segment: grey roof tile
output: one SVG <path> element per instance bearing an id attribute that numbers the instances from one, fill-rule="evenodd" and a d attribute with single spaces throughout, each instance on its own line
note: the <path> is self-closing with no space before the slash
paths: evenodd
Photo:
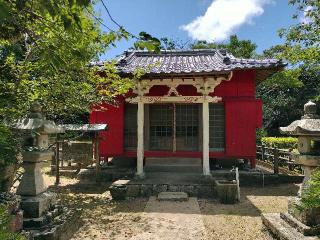
<path id="1" fill-rule="evenodd" d="M 225 72 L 240 69 L 273 69 L 275 70 L 283 67 L 287 65 L 282 60 L 272 59 L 266 59 L 262 60 L 237 58 L 235 57 L 224 49 L 201 49 L 197 50 L 164 50 L 159 53 L 153 53 L 145 51 L 138 51 L 136 50 L 124 52 L 119 58 L 117 62 L 117 67 L 120 73 L 125 74 L 133 73 L 137 68 L 141 68 L 145 70 L 146 74 L 181 74 L 200 73 L 221 72 Z"/>

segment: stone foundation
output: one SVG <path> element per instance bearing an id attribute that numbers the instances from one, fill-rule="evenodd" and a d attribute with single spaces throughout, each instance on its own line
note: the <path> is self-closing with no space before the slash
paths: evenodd
<path id="1" fill-rule="evenodd" d="M 82 223 L 79 212 L 75 210 L 70 210 L 66 208 L 62 208 L 60 215 L 54 216 L 54 214 L 49 212 L 46 216 L 51 214 L 51 223 L 39 228 L 29 229 L 31 235 L 30 239 L 35 240 L 67 240 L 71 238 L 74 233 L 78 230 Z"/>
<path id="2" fill-rule="evenodd" d="M 134 183 L 130 183 L 130 180 L 119 180 L 112 184 L 110 188 L 110 192 L 112 196 L 115 200 L 121 200 L 126 198 L 145 197 L 155 196 L 162 192 L 183 192 L 187 193 L 191 197 L 205 197 L 203 198 L 209 197 L 209 198 L 214 196 L 214 188 L 213 184 L 188 184 L 184 185 L 180 184 L 174 185 L 176 184 L 152 184 Z"/>

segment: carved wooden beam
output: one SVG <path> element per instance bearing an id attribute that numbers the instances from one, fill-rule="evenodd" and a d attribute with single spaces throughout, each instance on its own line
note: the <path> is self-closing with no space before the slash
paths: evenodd
<path id="1" fill-rule="evenodd" d="M 145 96 L 139 97 L 140 96 L 132 98 L 127 98 L 125 102 L 134 103 L 142 102 L 146 104 L 161 103 L 202 103 L 205 101 L 213 103 L 217 103 L 223 99 L 221 97 L 213 96 L 215 97 L 207 96 Z"/>

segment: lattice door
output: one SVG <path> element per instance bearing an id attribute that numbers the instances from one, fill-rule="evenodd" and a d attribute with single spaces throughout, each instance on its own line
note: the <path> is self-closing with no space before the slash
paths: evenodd
<path id="1" fill-rule="evenodd" d="M 172 150 L 173 136 L 173 109 L 172 105 L 164 104 L 160 104 L 158 105 L 150 105 L 149 115 L 150 121 L 150 150 Z"/>
<path id="2" fill-rule="evenodd" d="M 199 146 L 199 104 L 175 104 L 176 116 L 175 115 L 176 122 L 176 151 L 185 151 L 198 150 Z"/>

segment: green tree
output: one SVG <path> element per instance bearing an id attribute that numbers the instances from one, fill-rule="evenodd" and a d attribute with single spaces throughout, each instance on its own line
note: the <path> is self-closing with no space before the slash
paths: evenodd
<path id="1" fill-rule="evenodd" d="M 89 63 L 96 60 L 120 39 L 136 38 L 139 42 L 139 48 L 146 48 L 150 50 L 158 50 L 156 39 L 145 33 L 141 33 L 138 37 L 127 32 L 120 24 L 117 30 L 109 29 L 106 33 L 100 29 L 101 25 L 108 26 L 99 18 L 95 15 L 93 1 L 87 0 L 50 0 L 46 1 L 30 0 L 0 0 L 0 118 L 15 118 L 24 114 L 34 100 L 40 101 L 45 107 L 46 114 L 53 119 L 69 119 L 80 114 L 86 114 L 92 105 L 105 101 L 112 101 L 114 96 L 125 93 L 131 87 L 135 77 L 130 80 L 119 77 L 112 62 L 106 64 L 104 70 L 93 67 L 89 67 Z M 110 15 L 110 22 L 116 22 Z M 106 8 L 105 3 L 101 1 Z"/>
<path id="2" fill-rule="evenodd" d="M 255 56 L 256 56 L 256 51 L 257 45 L 251 41 L 249 40 L 239 40 L 237 36 L 235 35 L 231 35 L 228 43 L 219 43 L 203 41 L 196 41 L 189 46 L 193 49 L 219 49 L 221 48 L 226 49 L 236 57 L 243 58 L 251 58 Z"/>
<path id="3" fill-rule="evenodd" d="M 319 1 L 290 0 L 289 3 L 297 7 L 297 11 L 293 18 L 299 20 L 297 24 L 292 26 L 287 29 L 282 29 L 279 31 L 280 37 L 284 38 L 285 44 L 275 46 L 263 52 L 264 57 L 270 57 L 281 58 L 288 62 L 288 69 L 276 74 L 258 86 L 257 91 L 257 95 L 263 99 L 264 103 L 264 124 L 270 135 L 279 135 L 278 127 L 285 126 L 297 119 L 303 114 L 303 105 L 309 100 L 319 101 L 320 93 L 320 81 L 319 77 L 320 69 L 320 23 L 319 18 L 320 14 Z"/>

